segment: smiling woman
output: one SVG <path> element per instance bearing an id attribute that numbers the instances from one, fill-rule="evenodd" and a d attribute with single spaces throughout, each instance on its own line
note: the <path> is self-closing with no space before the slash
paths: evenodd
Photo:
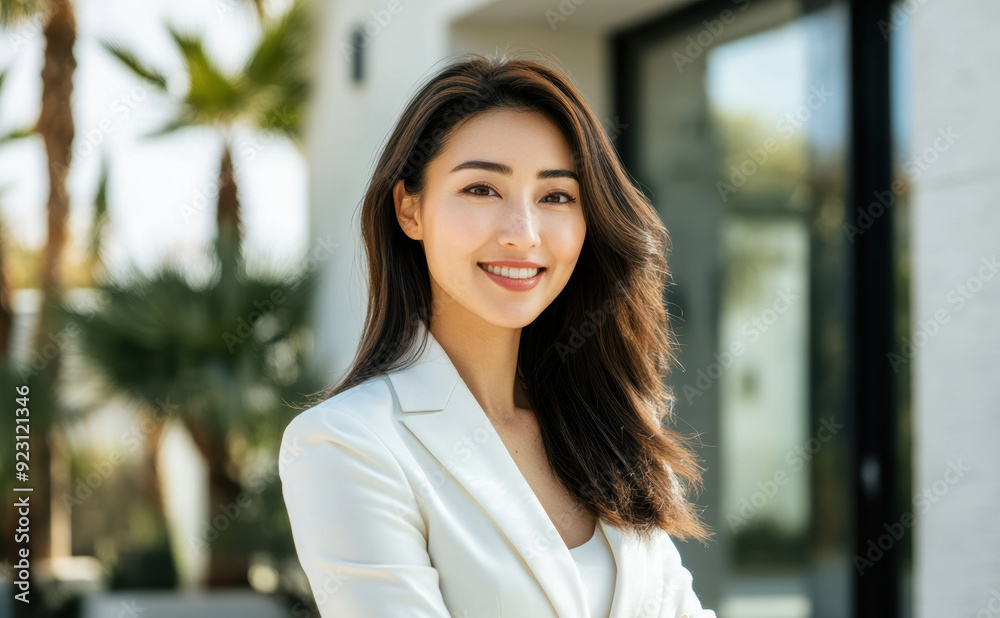
<path id="1" fill-rule="evenodd" d="M 532 322 L 565 287 L 577 263 L 586 233 L 586 223 L 582 207 L 576 197 L 580 191 L 571 149 L 559 129 L 541 113 L 498 108 L 472 116 L 427 167 L 425 185 L 420 194 L 406 191 L 406 179 L 399 179 L 394 186 L 394 203 L 401 229 L 411 238 L 420 241 L 426 257 L 434 297 L 457 301 L 442 306 L 438 316 L 432 315 L 432 332 L 438 334 L 440 324 L 449 330 L 460 327 L 481 337 L 492 336 L 490 330 L 502 335 L 510 348 L 512 332 Z M 514 363 L 504 361 L 505 372 L 513 384 Z"/>
<path id="2" fill-rule="evenodd" d="M 714 618 L 714 612 L 702 608 L 671 537 L 705 539 L 709 536 L 687 495 L 699 486 L 701 471 L 685 437 L 663 425 L 672 416 L 673 393 L 663 384 L 675 354 L 663 304 L 668 234 L 649 203 L 631 183 L 600 123 L 567 77 L 532 59 L 468 57 L 447 67 L 427 83 L 407 106 L 384 148 L 363 202 L 362 233 L 368 257 L 369 303 L 360 346 L 348 374 L 287 426 L 278 467 L 297 551 L 323 616 L 476 616 L 552 618 L 622 618 L 632 616 Z"/>

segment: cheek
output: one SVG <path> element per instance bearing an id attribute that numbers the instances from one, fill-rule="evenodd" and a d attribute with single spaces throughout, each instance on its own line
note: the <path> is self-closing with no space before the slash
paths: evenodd
<path id="1" fill-rule="evenodd" d="M 575 263 L 583 246 L 586 233 L 586 227 L 584 218 L 581 214 L 570 217 L 557 218 L 552 221 L 545 238 L 549 253 L 561 262 Z"/>
<path id="2" fill-rule="evenodd" d="M 430 262 L 449 272 L 466 267 L 473 256 L 477 247 L 482 247 L 484 237 L 489 235 L 490 223 L 485 217 L 471 209 L 465 204 L 450 202 L 446 199 L 438 201 L 425 219 L 425 246 Z"/>

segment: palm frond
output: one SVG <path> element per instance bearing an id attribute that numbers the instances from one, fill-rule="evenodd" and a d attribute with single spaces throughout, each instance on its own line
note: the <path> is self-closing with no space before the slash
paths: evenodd
<path id="1" fill-rule="evenodd" d="M 29 137 L 35 133 L 35 127 L 20 127 L 13 130 L 0 134 L 0 145 L 13 141 Z M 2 96 L 4 82 L 5 82 L 8 73 L 7 69 L 0 72 L 0 96 Z"/>
<path id="2" fill-rule="evenodd" d="M 255 86 L 256 95 L 249 107 L 253 125 L 258 129 L 281 132 L 294 139 L 300 137 L 303 108 L 309 95 L 308 63 L 313 49 L 313 33 L 308 4 L 301 0 L 296 0 L 286 13 L 266 24 L 260 41 L 243 69 L 247 77 Z"/>
<path id="3" fill-rule="evenodd" d="M 103 150 L 102 155 L 98 188 L 94 200 L 94 212 L 90 232 L 90 237 L 88 245 L 88 257 L 96 257 L 100 255 L 102 235 L 108 221 L 108 204 L 107 193 L 110 169 L 107 152 Z"/>
<path id="4" fill-rule="evenodd" d="M 266 0 L 245 0 L 253 5 L 254 10 L 258 17 L 262 21 L 267 18 L 265 3 L 266 5 Z"/>
<path id="5" fill-rule="evenodd" d="M 80 352 L 100 373 L 107 388 L 151 403 L 159 400 L 179 403 L 176 411 L 190 422 L 222 435 L 250 423 L 257 414 L 274 419 L 284 400 L 301 400 L 303 394 L 320 387 L 307 372 L 304 360 L 309 351 L 307 317 L 317 278 L 310 272 L 298 277 L 245 276 L 238 280 L 216 280 L 207 287 L 193 285 L 177 265 L 167 265 L 154 274 L 117 278 L 101 288 L 106 301 L 96 313 L 65 310 L 70 321 L 86 327 L 80 329 Z"/>
<path id="6" fill-rule="evenodd" d="M 184 114 L 172 119 L 162 126 L 147 132 L 140 136 L 144 139 L 162 137 L 171 134 L 181 129 L 197 125 L 203 123 L 200 119 L 188 117 Z"/>
<path id="7" fill-rule="evenodd" d="M 34 127 L 22 127 L 5 133 L 0 135 L 0 145 L 13 141 L 30 137 L 34 135 L 36 131 L 35 131 Z"/>
<path id="8" fill-rule="evenodd" d="M 120 61 L 137 76 L 144 80 L 149 82 L 165 92 L 167 89 L 167 78 L 160 72 L 147 65 L 139 59 L 137 55 L 120 44 L 114 41 L 100 40 L 101 45 Z"/>
<path id="9" fill-rule="evenodd" d="M 300 0 L 296 0 L 286 13 L 264 25 L 264 29 L 261 39 L 244 68 L 248 78 L 261 85 L 273 85 L 284 84 L 287 80 L 301 78 L 303 70 L 303 62 L 309 54 L 312 31 L 308 5 Z"/>
<path id="10" fill-rule="evenodd" d="M 0 0 L 0 25 L 9 26 L 17 26 L 38 16 L 41 16 L 46 9 L 49 2 L 42 0 Z"/>
<path id="11" fill-rule="evenodd" d="M 238 116 L 247 98 L 240 78 L 227 76 L 206 54 L 202 40 L 198 36 L 180 32 L 175 26 L 169 24 L 168 28 L 172 37 L 182 54 L 190 82 L 185 104 L 189 107 L 188 114 L 193 117 L 202 119 L 205 124 L 212 124 L 219 121 L 226 123 Z"/>

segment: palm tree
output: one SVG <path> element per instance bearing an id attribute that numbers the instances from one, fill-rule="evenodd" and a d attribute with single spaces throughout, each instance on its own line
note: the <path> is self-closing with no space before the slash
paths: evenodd
<path id="1" fill-rule="evenodd" d="M 13 313 L 4 252 L 9 236 L 4 222 L 0 218 L 0 382 L 4 387 L 4 392 L 12 393 L 17 386 L 24 386 L 12 364 L 12 355 L 11 342 L 13 327 Z M 0 487 L 6 495 L 10 495 L 14 473 L 7 468 L 14 462 L 2 461 L 0 465 L 1 478 Z M 30 127 L 5 131 L 0 136 L 0 145 L 22 138 L 30 136 L 33 131 Z M 17 519 L 16 508 L 11 503 L 2 508 L 0 522 L 5 530 L 13 529 L 12 525 Z M 0 449 L 5 453 L 14 452 L 15 446 L 14 432 L 12 427 L 5 427 L 0 438 Z M 5 556 L 14 556 L 13 538 L 4 534 L 4 539 L 0 540 L 0 549 Z M 7 75 L 6 71 L 0 71 L 0 98 L 3 93 L 3 86 Z"/>
<path id="2" fill-rule="evenodd" d="M 10 300 L 9 288 L 6 275 L 3 248 L 4 242 L 7 237 L 5 227 L 2 220 L 0 220 L 0 364 L 6 364 L 9 358 L 13 321 L 13 315 Z M 31 127 L 8 130 L 0 134 L 0 146 L 10 142 L 28 137 L 34 132 Z M 4 83 L 7 75 L 7 71 L 0 71 L 0 97 L 2 97 Z"/>
<path id="3" fill-rule="evenodd" d="M 49 191 L 47 205 L 47 241 L 44 249 L 41 270 L 42 300 L 39 325 L 35 332 L 34 350 L 41 351 L 49 333 L 57 332 L 58 308 L 63 291 L 61 267 L 66 242 L 69 199 L 66 189 L 66 179 L 71 162 L 72 144 L 75 132 L 71 104 L 76 62 L 73 49 L 76 37 L 76 23 L 74 6 L 70 0 L 0 0 L 0 26 L 15 27 L 34 20 L 42 25 L 45 47 L 42 74 L 42 96 L 41 113 L 34 129 L 43 139 L 48 162 Z M 43 426 L 40 422 L 32 427 L 45 437 L 32 447 L 36 505 L 32 512 L 34 533 L 31 537 L 31 554 L 39 558 L 45 558 L 67 547 L 54 548 L 50 496 L 58 491 L 52 485 L 50 470 L 53 455 L 62 460 L 57 446 L 53 451 L 53 444 L 61 443 L 51 432 L 58 431 L 58 425 Z M 44 380 L 53 383 L 59 374 L 61 350 L 57 347 L 53 354 L 47 355 L 42 371 Z M 66 535 L 60 534 L 56 538 L 67 539 Z"/>
<path id="4" fill-rule="evenodd" d="M 43 138 L 48 161 L 49 176 L 48 215 L 48 239 L 45 249 L 42 271 L 43 291 L 54 294 L 53 301 L 58 301 L 62 283 L 60 269 L 65 246 L 69 199 L 66 189 L 66 179 L 71 162 L 72 146 L 75 131 L 71 106 L 76 61 L 73 50 L 77 34 L 74 4 L 68 0 L 0 0 L 0 26 L 14 27 L 40 19 L 45 40 L 45 51 L 42 72 L 42 101 L 41 112 L 35 130 Z"/>
<path id="5" fill-rule="evenodd" d="M 125 395 L 147 410 L 157 410 L 160 422 L 167 416 L 182 420 L 208 465 L 211 512 L 203 518 L 209 527 L 199 531 L 198 541 L 210 547 L 209 586 L 246 586 L 249 555 L 255 539 L 233 514 L 245 506 L 240 474 L 244 461 L 229 448 L 233 442 L 274 447 L 283 427 L 279 413 L 287 402 L 296 402 L 322 385 L 304 370 L 310 335 L 305 324 L 315 278 L 311 272 L 271 277 L 245 276 L 241 261 L 237 280 L 223 280 L 218 271 L 208 287 L 193 284 L 180 266 L 168 264 L 155 274 L 125 276 L 102 287 L 105 302 L 95 315 L 67 309 L 69 319 L 79 324 L 81 353 L 90 367 L 98 370 L 98 382 L 108 395 Z M 216 523 L 219 515 L 229 518 L 221 526 Z"/>
<path id="6" fill-rule="evenodd" d="M 238 126 L 282 134 L 301 148 L 302 119 L 308 93 L 307 64 L 312 51 L 310 23 L 307 0 L 296 0 L 286 13 L 274 18 L 263 17 L 262 1 L 255 0 L 254 5 L 262 17 L 264 30 L 260 41 L 240 72 L 232 75 L 224 73 L 207 55 L 200 37 L 180 32 L 171 25 L 167 28 L 184 62 L 188 87 L 186 94 L 176 102 L 177 114 L 165 125 L 146 137 L 168 134 L 189 127 L 208 127 L 221 134 L 222 148 L 218 174 L 218 194 L 216 211 L 218 231 L 217 250 L 222 259 L 224 278 L 228 278 L 242 247 L 243 234 L 232 150 L 233 131 Z M 168 98 L 170 94 L 166 75 L 140 59 L 137 54 L 112 41 L 102 41 L 103 46 L 137 76 Z"/>
<path id="7" fill-rule="evenodd" d="M 9 362 L 13 321 L 13 313 L 5 268 L 6 264 L 3 258 L 3 250 L 7 232 L 6 227 L 0 218 L 0 365 L 5 365 Z"/>
<path id="8" fill-rule="evenodd" d="M 264 19 L 263 35 L 240 73 L 228 76 L 206 55 L 201 39 L 167 26 L 186 66 L 188 90 L 177 102 L 177 115 L 150 136 L 163 135 L 188 127 L 209 126 L 222 135 L 217 212 L 218 235 L 213 250 L 220 272 L 206 290 L 191 283 L 178 266 L 168 266 L 152 276 L 137 275 L 104 285 L 107 305 L 81 327 L 81 353 L 104 374 L 104 383 L 111 392 L 128 394 L 149 410 L 160 409 L 182 420 L 208 465 L 211 515 L 238 501 L 242 489 L 238 476 L 240 466 L 229 446 L 234 436 L 242 436 L 252 443 L 265 443 L 281 433 L 273 414 L 285 398 L 295 400 L 323 384 L 302 374 L 305 313 L 313 283 L 312 275 L 267 280 L 247 273 L 242 254 L 242 229 L 231 142 L 235 126 L 283 134 L 301 147 L 301 121 L 307 94 L 307 57 L 310 51 L 306 2 L 297 0 L 285 15 Z M 247 584 L 248 551 L 253 539 L 239 537 L 239 525 L 219 532 L 211 544 L 208 586 L 239 586 Z M 104 42 L 104 47 L 140 78 L 169 99 L 168 81 L 162 72 L 148 66 L 134 53 L 113 42 Z M 274 309 L 262 318 L 263 327 L 246 324 L 269 303 Z M 82 315 L 66 310 L 69 320 L 84 320 Z M 166 400 L 176 404 L 165 411 L 160 404 Z"/>

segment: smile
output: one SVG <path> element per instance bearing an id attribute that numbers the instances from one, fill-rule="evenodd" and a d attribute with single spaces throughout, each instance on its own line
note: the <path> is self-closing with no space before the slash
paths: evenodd
<path id="1" fill-rule="evenodd" d="M 540 280 L 546 271 L 546 268 L 518 268 L 500 267 L 478 263 L 479 268 L 493 281 L 506 289 L 514 291 L 524 291 L 532 289 Z"/>
<path id="2" fill-rule="evenodd" d="M 516 268 L 500 267 L 483 264 L 479 264 L 480 267 L 493 274 L 512 279 L 527 279 L 535 276 L 541 271 L 545 268 Z"/>

